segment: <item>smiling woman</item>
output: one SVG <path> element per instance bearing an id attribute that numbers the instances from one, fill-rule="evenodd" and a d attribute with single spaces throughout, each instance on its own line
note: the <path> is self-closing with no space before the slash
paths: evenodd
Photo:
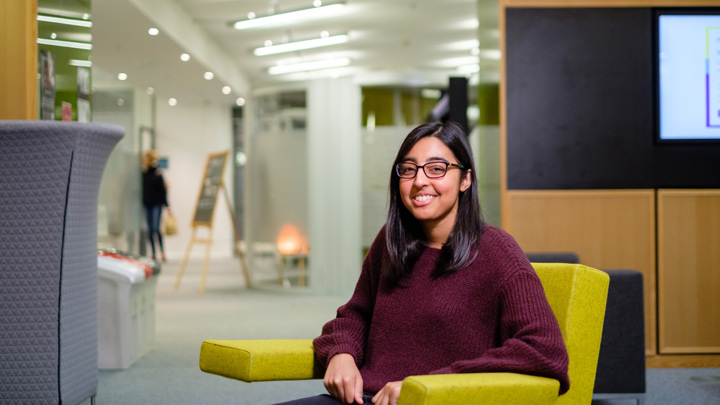
<path id="1" fill-rule="evenodd" d="M 325 367 L 324 384 L 329 394 L 292 401 L 285 405 L 369 403 L 380 405 L 397 405 L 403 378 L 414 375 L 497 372 L 514 372 L 554 378 L 560 381 L 560 394 L 569 390 L 568 357 L 558 323 L 549 305 L 540 280 L 522 251 L 511 236 L 498 228 L 484 225 L 480 211 L 473 159 L 465 133 L 457 123 L 425 123 L 411 131 L 402 144 L 391 169 L 390 202 L 388 221 L 378 234 L 365 259 L 355 291 L 348 303 L 338 309 L 336 318 L 325 324 L 321 335 L 312 342 L 319 363 Z"/>

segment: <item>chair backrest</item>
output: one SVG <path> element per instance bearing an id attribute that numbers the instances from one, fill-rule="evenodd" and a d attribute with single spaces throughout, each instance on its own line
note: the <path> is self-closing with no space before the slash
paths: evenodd
<path id="1" fill-rule="evenodd" d="M 569 366 L 570 388 L 568 392 L 558 398 L 558 404 L 591 404 L 599 353 L 609 281 L 608 275 L 601 271 L 578 264 L 540 263 L 532 263 L 542 283 L 548 300 L 558 321 L 569 355 Z"/>

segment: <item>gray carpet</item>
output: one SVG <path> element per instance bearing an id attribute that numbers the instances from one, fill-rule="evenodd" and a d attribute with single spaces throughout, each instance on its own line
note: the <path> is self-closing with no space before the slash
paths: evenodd
<path id="1" fill-rule="evenodd" d="M 190 261 L 179 292 L 172 288 L 180 261 L 172 260 L 165 264 L 158 281 L 156 308 L 156 337 L 153 349 L 130 368 L 126 370 L 100 370 L 97 403 L 101 405 L 128 404 L 268 404 L 323 393 L 322 381 L 276 382 L 249 384 L 203 373 L 198 368 L 199 347 L 204 339 L 255 339 L 312 338 L 319 334 L 323 324 L 334 316 L 336 308 L 344 303 L 348 297 L 321 297 L 244 289 L 238 261 L 230 259 L 212 259 L 210 267 L 206 292 L 202 295 L 197 292 L 200 281 L 201 261 Z M 648 391 L 645 398 L 647 404 L 698 405 L 720 404 L 720 369 L 648 369 Z M 633 402 L 616 401 L 603 403 L 623 405 Z"/>

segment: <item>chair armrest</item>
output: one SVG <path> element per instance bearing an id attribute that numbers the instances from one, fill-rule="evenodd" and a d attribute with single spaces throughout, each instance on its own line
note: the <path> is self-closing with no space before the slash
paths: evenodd
<path id="1" fill-rule="evenodd" d="M 403 382 L 398 405 L 456 405 L 479 404 L 552 404 L 556 402 L 560 386 L 559 381 L 548 378 L 512 373 L 469 373 L 462 374 L 428 375 L 407 377 Z"/>
<path id="2" fill-rule="evenodd" d="M 287 380 L 322 379 L 325 370 L 317 363 L 316 365 L 312 341 L 308 340 L 207 340 L 202 343 L 199 362 L 201 371 L 247 382 Z"/>

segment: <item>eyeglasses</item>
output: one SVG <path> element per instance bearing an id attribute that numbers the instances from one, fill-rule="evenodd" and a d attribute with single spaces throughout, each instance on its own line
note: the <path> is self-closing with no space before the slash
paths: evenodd
<path id="1" fill-rule="evenodd" d="M 463 169 L 462 165 L 441 161 L 437 162 L 431 162 L 424 165 L 418 165 L 408 162 L 398 163 L 395 168 L 397 174 L 400 178 L 409 179 L 415 178 L 420 168 L 422 168 L 427 178 L 435 179 L 444 177 L 446 175 L 449 165 Z"/>

